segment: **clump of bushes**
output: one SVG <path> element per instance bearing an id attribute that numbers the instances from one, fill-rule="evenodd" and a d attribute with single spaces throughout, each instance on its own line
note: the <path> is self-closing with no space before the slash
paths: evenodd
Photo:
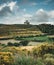
<path id="1" fill-rule="evenodd" d="M 8 42 L 7 46 L 17 46 L 15 47 L 22 46 L 27 46 L 28 45 L 28 41 L 21 41 L 18 43 L 14 42 L 16 43 Z"/>
<path id="2" fill-rule="evenodd" d="M 54 65 L 54 54 L 48 54 L 50 53 L 46 54 L 43 56 L 44 62 L 46 65 Z"/>
<path id="3" fill-rule="evenodd" d="M 9 46 L 13 46 L 13 43 L 9 42 L 6 44 Z"/>
<path id="4" fill-rule="evenodd" d="M 29 57 L 25 56 L 20 56 L 15 59 L 15 62 L 16 60 L 15 65 L 34 65 L 34 62 L 36 64 L 35 60 L 32 58 L 28 56 Z"/>
<path id="5" fill-rule="evenodd" d="M 54 58 L 54 54 L 48 54 L 50 53 L 46 54 L 42 57 L 47 58 Z"/>
<path id="6" fill-rule="evenodd" d="M 36 45 L 38 46 L 32 49 L 34 50 L 29 50 L 21 48 L 23 47 L 18 47 L 12 46 L 14 47 L 8 47 L 8 46 L 4 48 L 4 46 L 2 50 L 1 48 L 0 57 L 0 65 L 54 65 L 54 45 L 52 44 L 42 44 L 40 45 Z M 16 44 L 17 44 L 17 43 L 16 42 Z"/>
<path id="7" fill-rule="evenodd" d="M 12 53 L 10 52 L 0 52 L 0 65 L 13 65 L 14 62 Z"/>
<path id="8" fill-rule="evenodd" d="M 5 47 L 8 45 L 0 43 L 0 46 Z"/>
<path id="9" fill-rule="evenodd" d="M 16 43 L 15 41 L 15 43 L 9 42 L 8 41 L 7 46 L 16 46 L 16 47 L 20 46 L 20 43 Z"/>
<path id="10" fill-rule="evenodd" d="M 54 65 L 54 58 L 46 58 L 44 61 L 46 65 Z"/>
<path id="11" fill-rule="evenodd" d="M 21 41 L 20 44 L 24 46 L 27 46 L 28 45 L 28 41 Z"/>
<path id="12" fill-rule="evenodd" d="M 50 53 L 50 54 L 54 54 L 54 45 L 52 44 L 43 44 L 39 46 L 38 47 L 33 49 L 33 55 L 36 56 L 34 55 L 38 56 L 42 56 L 41 57 L 45 54 Z"/>

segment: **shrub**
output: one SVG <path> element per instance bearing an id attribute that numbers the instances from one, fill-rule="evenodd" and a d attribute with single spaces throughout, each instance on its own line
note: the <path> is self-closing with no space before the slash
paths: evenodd
<path id="1" fill-rule="evenodd" d="M 52 54 L 48 54 L 50 53 L 46 54 L 42 57 L 45 58 L 54 58 L 54 55 Z"/>
<path id="2" fill-rule="evenodd" d="M 24 46 L 27 46 L 28 45 L 28 41 L 21 41 L 20 44 Z"/>
<path id="3" fill-rule="evenodd" d="M 0 52 L 0 65 L 13 65 L 13 61 L 14 62 L 12 53 L 8 52 Z"/>
<path id="4" fill-rule="evenodd" d="M 4 44 L 1 44 L 0 46 L 6 47 L 8 45 Z"/>
<path id="5" fill-rule="evenodd" d="M 45 54 L 44 57 L 44 61 L 46 65 L 54 65 L 54 55 L 52 54 Z"/>
<path id="6" fill-rule="evenodd" d="M 14 43 L 13 45 L 17 47 L 20 46 L 20 43 Z"/>
<path id="7" fill-rule="evenodd" d="M 43 44 L 39 46 L 38 47 L 33 49 L 33 55 L 42 56 L 45 54 L 50 53 L 50 54 L 54 54 L 54 45 L 52 44 Z"/>
<path id="8" fill-rule="evenodd" d="M 43 60 L 41 59 L 43 58 L 38 58 L 40 57 L 36 58 L 32 57 L 34 56 L 30 56 L 20 55 L 22 56 L 17 56 L 15 59 L 15 64 L 13 65 L 45 65 Z"/>
<path id="9" fill-rule="evenodd" d="M 38 57 L 36 61 L 36 65 L 45 65 L 44 62 L 42 58 Z"/>
<path id="10" fill-rule="evenodd" d="M 6 44 L 9 46 L 13 46 L 13 43 L 9 42 Z"/>
<path id="11" fill-rule="evenodd" d="M 47 58 L 44 60 L 46 65 L 54 65 L 54 58 Z"/>
<path id="12" fill-rule="evenodd" d="M 43 61 L 41 60 L 43 59 L 38 59 L 34 58 L 31 56 L 17 56 L 19 57 L 15 58 L 15 64 L 13 65 L 44 65 Z"/>

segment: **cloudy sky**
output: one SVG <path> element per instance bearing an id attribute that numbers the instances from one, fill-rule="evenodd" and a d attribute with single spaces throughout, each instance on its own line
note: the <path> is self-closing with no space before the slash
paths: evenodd
<path id="1" fill-rule="evenodd" d="M 1 23 L 6 24 L 22 24 L 25 23 L 23 22 L 27 20 L 32 24 L 36 24 L 45 23 L 54 24 L 54 0 L 0 0 L 0 24 L 3 24 Z"/>

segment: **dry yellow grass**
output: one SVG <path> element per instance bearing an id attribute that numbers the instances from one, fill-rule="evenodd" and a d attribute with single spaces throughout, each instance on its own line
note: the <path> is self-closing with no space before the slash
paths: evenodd
<path id="1" fill-rule="evenodd" d="M 30 51 L 34 48 L 36 48 L 42 45 L 44 45 L 49 44 L 45 42 L 45 43 L 38 44 L 35 46 L 26 46 L 16 47 L 16 49 L 21 49 L 21 50 L 25 49 L 29 51 Z"/>

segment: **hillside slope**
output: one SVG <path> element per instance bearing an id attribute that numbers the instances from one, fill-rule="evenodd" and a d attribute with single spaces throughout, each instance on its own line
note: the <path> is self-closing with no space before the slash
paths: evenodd
<path id="1" fill-rule="evenodd" d="M 3 36 L 24 36 L 35 35 L 39 35 L 43 33 L 49 34 L 53 35 L 52 34 L 54 35 L 54 25 L 46 24 L 34 25 L 30 25 L 20 24 L 8 25 L 4 24 L 0 24 L 0 37 Z"/>

